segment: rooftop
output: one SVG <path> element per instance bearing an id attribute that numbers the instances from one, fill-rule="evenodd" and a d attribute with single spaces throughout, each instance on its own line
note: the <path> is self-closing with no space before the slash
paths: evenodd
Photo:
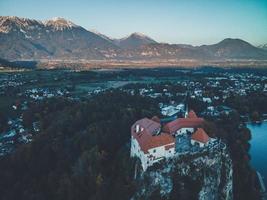
<path id="1" fill-rule="evenodd" d="M 172 133 L 177 131 L 178 130 L 182 128 L 193 127 L 191 128 L 196 128 L 201 127 L 204 121 L 204 119 L 202 118 L 179 118 L 166 124 L 163 128 L 164 131 L 168 133 Z"/>
<path id="2" fill-rule="evenodd" d="M 131 131 L 132 135 L 138 142 L 143 152 L 147 153 L 149 149 L 156 148 L 156 147 L 168 145 L 168 146 L 166 148 L 170 147 L 169 145 L 171 145 L 175 142 L 175 140 L 172 136 L 168 134 L 163 132 L 157 135 L 154 134 L 158 131 L 160 131 L 161 125 L 161 124 L 150 119 L 146 118 L 139 120 L 132 126 Z"/>
<path id="3" fill-rule="evenodd" d="M 205 129 L 199 128 L 198 128 L 196 132 L 191 136 L 191 139 L 204 143 L 207 143 L 209 141 L 209 137 L 205 131 L 203 130 Z"/>

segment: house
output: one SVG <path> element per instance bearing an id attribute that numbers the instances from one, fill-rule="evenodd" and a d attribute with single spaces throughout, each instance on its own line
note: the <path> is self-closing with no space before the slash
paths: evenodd
<path id="1" fill-rule="evenodd" d="M 159 106 L 161 109 L 161 114 L 165 116 L 173 116 L 179 113 L 184 112 L 185 107 L 183 103 L 182 105 L 182 103 L 177 105 L 174 102 L 170 105 L 163 105 L 163 103 L 160 103 Z"/>
<path id="2" fill-rule="evenodd" d="M 33 125 L 33 129 L 35 132 L 39 132 L 40 130 L 40 122 L 33 122 L 32 127 Z"/>
<path id="3" fill-rule="evenodd" d="M 176 108 L 181 111 L 184 111 L 185 107 L 186 106 L 182 103 L 181 103 L 177 105 Z"/>
<path id="4" fill-rule="evenodd" d="M 203 102 L 208 103 L 212 103 L 212 102 L 211 98 L 207 97 L 204 97 L 202 98 Z"/>
<path id="5" fill-rule="evenodd" d="M 215 109 L 214 106 L 208 106 L 207 109 L 208 111 L 213 112 L 214 112 Z"/>
<path id="6" fill-rule="evenodd" d="M 178 113 L 179 111 L 175 106 L 171 105 L 169 106 L 163 107 L 161 110 L 162 115 L 167 116 L 172 116 Z"/>
<path id="7" fill-rule="evenodd" d="M 217 109 L 221 114 L 229 115 L 233 110 L 229 107 L 227 106 L 218 106 Z"/>
<path id="8" fill-rule="evenodd" d="M 155 163 L 165 158 L 169 158 L 174 156 L 175 152 L 175 138 L 170 135 L 161 131 L 161 124 L 158 122 L 152 120 L 151 119 L 146 118 L 139 120 L 132 125 L 131 130 L 131 157 L 139 157 L 144 171 L 146 170 L 148 166 L 152 166 Z"/>
<path id="9" fill-rule="evenodd" d="M 197 145 L 201 147 L 207 146 L 209 143 L 210 139 L 206 132 L 205 133 L 204 129 L 200 128 L 198 128 L 196 132 L 192 134 L 191 139 L 191 144 L 193 145 Z"/>

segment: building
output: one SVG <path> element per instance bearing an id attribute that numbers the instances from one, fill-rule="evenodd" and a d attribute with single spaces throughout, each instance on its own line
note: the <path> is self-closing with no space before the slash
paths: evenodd
<path id="1" fill-rule="evenodd" d="M 203 99 L 203 102 L 211 104 L 209 103 L 213 103 L 212 102 L 211 98 L 207 97 L 203 97 L 202 101 Z"/>
<path id="2" fill-rule="evenodd" d="M 204 121 L 204 119 L 202 118 L 198 118 L 195 112 L 191 110 L 186 116 L 185 118 L 179 118 L 166 124 L 163 128 L 164 131 L 174 136 L 181 135 L 188 133 L 193 133 L 195 129 L 201 127 Z"/>
<path id="3" fill-rule="evenodd" d="M 205 133 L 204 129 L 200 128 L 198 128 L 196 132 L 192 134 L 191 139 L 191 144 L 194 145 L 199 145 L 201 147 L 207 146 L 209 143 L 210 139 L 206 132 Z"/>
<path id="4" fill-rule="evenodd" d="M 152 120 L 152 119 L 145 118 L 137 121 L 131 128 L 131 156 L 140 158 L 141 163 L 144 171 L 146 170 L 148 166 L 152 166 L 155 163 L 165 158 L 169 158 L 174 156 L 175 152 L 175 138 L 168 134 L 163 132 L 161 134 L 161 124 L 158 122 Z"/>
<path id="5" fill-rule="evenodd" d="M 173 116 L 179 113 L 184 112 L 185 107 L 184 104 L 180 104 L 176 105 L 174 104 L 172 105 L 166 106 L 160 105 L 161 110 L 161 114 L 165 116 Z"/>
<path id="6" fill-rule="evenodd" d="M 203 118 L 199 118 L 194 111 L 189 111 L 191 112 L 187 113 L 185 118 L 176 119 L 164 125 L 163 125 L 158 117 L 154 117 L 150 119 L 146 118 L 137 121 L 132 125 L 131 130 L 131 157 L 137 157 L 140 159 L 142 167 L 144 171 L 150 166 L 159 161 L 163 159 L 167 159 L 171 158 L 175 156 L 176 141 L 176 137 L 186 135 L 189 141 L 191 137 L 191 145 L 197 145 L 202 148 L 208 145 L 210 140 L 209 136 L 205 132 L 201 127 L 202 127 L 204 120 Z"/>
<path id="7" fill-rule="evenodd" d="M 178 110 L 175 106 L 171 105 L 169 106 L 163 107 L 161 110 L 162 115 L 167 116 L 172 116 L 178 113 L 180 110 Z"/>

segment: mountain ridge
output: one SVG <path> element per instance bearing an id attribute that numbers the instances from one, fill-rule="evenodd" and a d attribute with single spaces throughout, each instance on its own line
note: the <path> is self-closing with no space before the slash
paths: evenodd
<path id="1" fill-rule="evenodd" d="M 158 43 L 155 40 L 148 36 L 144 34 L 137 32 L 135 32 L 127 36 L 120 39 L 115 39 L 113 40 L 114 44 L 115 44 L 122 48 L 126 49 L 137 48 L 143 45 L 152 44 Z"/>
<path id="2" fill-rule="evenodd" d="M 267 60 L 267 51 L 263 49 L 256 47 L 245 41 L 240 39 L 227 38 L 215 44 L 209 45 L 194 46 L 187 44 L 177 44 L 159 43 L 144 34 L 135 32 L 126 37 L 119 39 L 113 39 L 101 33 L 90 31 L 66 19 L 59 17 L 44 21 L 25 18 L 21 18 L 14 16 L 0 16 L 0 58 L 6 59 L 11 61 L 18 60 L 37 60 L 44 59 L 53 60 L 62 59 L 75 60 L 79 59 L 90 60 L 128 60 L 132 61 L 147 60 L 208 60 L 246 59 Z"/>

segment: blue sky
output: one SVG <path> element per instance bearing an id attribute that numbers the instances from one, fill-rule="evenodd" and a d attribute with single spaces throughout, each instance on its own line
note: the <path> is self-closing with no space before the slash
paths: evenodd
<path id="1" fill-rule="evenodd" d="M 177 43 L 184 43 L 196 45 L 216 43 L 225 38 L 241 38 L 255 45 L 267 43 L 267 0 L 116 0 L 99 0 L 95 1 L 89 0 L 39 0 L 0 0 L 0 15 L 4 16 L 8 15 L 38 19 L 43 20 L 58 16 L 66 18 L 87 29 L 93 29 L 98 31 L 111 37 L 118 38 L 126 36 L 133 32 L 140 32 L 146 34 L 160 42 Z"/>

